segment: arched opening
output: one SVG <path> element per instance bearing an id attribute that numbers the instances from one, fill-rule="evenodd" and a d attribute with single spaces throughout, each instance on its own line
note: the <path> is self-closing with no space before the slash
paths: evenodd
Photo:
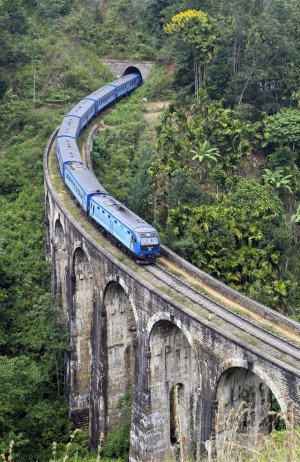
<path id="1" fill-rule="evenodd" d="M 271 390 L 265 382 L 257 375 L 250 370 L 240 367 L 233 367 L 226 370 L 222 375 L 219 381 L 217 389 L 216 441 L 217 451 L 224 447 L 224 441 L 235 443 L 252 444 L 255 442 L 258 435 L 265 435 L 271 432 L 276 424 L 276 416 L 273 411 L 276 402 L 278 412 L 280 411 L 278 403 Z"/>
<path id="2" fill-rule="evenodd" d="M 163 460 L 181 460 L 180 458 L 192 460 L 195 456 L 197 440 L 196 433 L 200 432 L 199 412 L 197 412 L 198 400 L 196 391 L 199 386 L 199 377 L 198 368 L 189 342 L 181 329 L 171 322 L 166 320 L 156 322 L 151 332 L 149 341 L 150 359 L 150 379 L 151 413 L 154 430 L 153 442 L 154 446 L 152 450 Z"/>
<path id="3" fill-rule="evenodd" d="M 69 322 L 70 324 L 70 341 L 71 345 L 69 374 L 70 372 L 70 404 L 73 420 L 80 419 L 84 422 L 88 420 L 89 408 L 91 365 L 91 336 L 92 320 L 94 300 L 94 290 L 93 273 L 87 256 L 82 248 L 77 248 L 74 253 L 71 277 L 71 310 Z"/>
<path id="4" fill-rule="evenodd" d="M 182 437 L 183 433 L 182 424 L 184 417 L 184 415 L 182 419 L 182 414 L 184 402 L 183 398 L 184 398 L 184 385 L 179 383 L 171 388 L 170 393 L 170 442 L 172 446 L 178 445 L 182 445 Z"/>
<path id="5" fill-rule="evenodd" d="M 61 250 L 64 244 L 65 244 L 65 240 L 64 231 L 61 223 L 59 219 L 57 219 L 55 223 L 54 238 L 54 251 Z"/>
<path id="6" fill-rule="evenodd" d="M 130 301 L 123 287 L 118 282 L 110 282 L 106 289 L 104 299 L 106 322 L 105 336 L 107 340 L 106 350 L 107 378 L 107 411 L 106 420 L 108 432 L 118 427 L 123 417 L 120 403 L 125 396 L 132 392 L 132 388 L 134 383 L 134 372 L 136 360 L 136 348 L 137 344 L 136 333 L 136 323 L 132 306 Z M 128 413 L 128 407 L 126 411 Z"/>
<path id="7" fill-rule="evenodd" d="M 123 76 L 125 76 L 132 73 L 138 73 L 141 77 L 142 79 L 142 75 L 140 71 L 137 67 L 133 66 L 130 66 L 124 71 Z"/>

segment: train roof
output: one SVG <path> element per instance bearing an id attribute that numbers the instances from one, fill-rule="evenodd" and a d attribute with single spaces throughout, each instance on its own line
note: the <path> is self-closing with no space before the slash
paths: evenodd
<path id="1" fill-rule="evenodd" d="M 109 196 L 94 196 L 92 199 L 95 203 L 104 208 L 111 213 L 114 217 L 125 225 L 129 228 L 141 234 L 146 233 L 153 233 L 157 234 L 156 230 L 144 220 L 142 219 L 114 198 L 108 195 Z"/>
<path id="2" fill-rule="evenodd" d="M 93 107 L 94 102 L 88 99 L 83 99 L 75 106 L 69 111 L 67 115 L 70 116 L 80 117 L 80 118 L 92 107 Z"/>
<path id="3" fill-rule="evenodd" d="M 108 194 L 104 187 L 100 183 L 93 173 L 92 173 L 83 165 L 77 162 L 71 162 L 64 167 L 69 171 L 70 175 L 75 179 L 83 190 L 88 195 L 95 193 L 102 194 Z"/>
<path id="4" fill-rule="evenodd" d="M 82 160 L 80 152 L 78 148 L 76 140 L 73 138 L 66 137 L 60 136 L 62 137 L 57 138 L 56 143 L 58 143 L 62 160 L 62 164 L 63 163 L 70 161 L 82 162 Z"/>
<path id="5" fill-rule="evenodd" d="M 84 99 L 98 101 L 101 97 L 105 96 L 111 92 L 114 91 L 112 87 L 109 85 L 104 85 L 106 86 L 102 87 L 89 95 Z"/>
<path id="6" fill-rule="evenodd" d="M 57 135 L 57 137 L 66 136 L 74 138 L 77 138 L 78 134 L 78 130 L 80 122 L 80 121 L 79 117 L 69 116 L 68 115 L 64 117 Z"/>
<path id="7" fill-rule="evenodd" d="M 134 78 L 140 75 L 137 73 L 132 73 L 121 77 L 110 83 L 109 85 L 114 86 L 118 86 L 124 83 L 126 83 L 130 81 Z"/>

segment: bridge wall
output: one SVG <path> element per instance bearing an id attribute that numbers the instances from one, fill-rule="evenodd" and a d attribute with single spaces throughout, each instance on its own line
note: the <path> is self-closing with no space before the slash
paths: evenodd
<path id="1" fill-rule="evenodd" d="M 106 434 L 118 424 L 123 415 L 117 403 L 130 386 L 133 390 L 130 461 L 147 462 L 151 460 L 176 460 L 180 445 L 185 455 L 195 459 L 198 451 L 205 453 L 204 443 L 218 431 L 222 438 L 228 413 L 232 407 L 242 406 L 244 400 L 251 407 L 243 422 L 244 431 L 255 434 L 258 430 L 268 433 L 270 423 L 269 416 L 271 392 L 275 395 L 285 415 L 300 401 L 300 376 L 299 371 L 221 330 L 216 325 L 192 312 L 146 282 L 124 264 L 111 255 L 83 230 L 64 207 L 52 187 L 47 168 L 47 156 L 45 152 L 45 177 L 47 244 L 47 257 L 52 262 L 53 292 L 58 295 L 63 313 L 71 349 L 66 360 L 66 392 L 70 410 L 70 417 L 78 427 L 89 423 L 92 446 L 97 447 L 101 433 Z"/>

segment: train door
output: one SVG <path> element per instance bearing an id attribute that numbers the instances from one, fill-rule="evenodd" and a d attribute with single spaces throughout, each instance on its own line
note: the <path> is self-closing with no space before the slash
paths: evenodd
<path id="1" fill-rule="evenodd" d="M 94 204 L 90 204 L 90 216 L 94 216 L 95 214 L 95 208 Z"/>
<path id="2" fill-rule="evenodd" d="M 131 235 L 130 244 L 130 249 L 133 253 L 134 251 L 134 246 L 136 243 L 136 239 L 134 235 Z"/>

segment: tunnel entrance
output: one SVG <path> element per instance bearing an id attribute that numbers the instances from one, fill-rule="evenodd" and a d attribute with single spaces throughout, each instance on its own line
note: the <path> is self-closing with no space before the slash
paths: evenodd
<path id="1" fill-rule="evenodd" d="M 142 75 L 140 71 L 137 67 L 134 66 L 130 66 L 124 71 L 123 76 L 125 76 L 132 73 L 138 73 L 141 77 L 142 80 Z"/>

